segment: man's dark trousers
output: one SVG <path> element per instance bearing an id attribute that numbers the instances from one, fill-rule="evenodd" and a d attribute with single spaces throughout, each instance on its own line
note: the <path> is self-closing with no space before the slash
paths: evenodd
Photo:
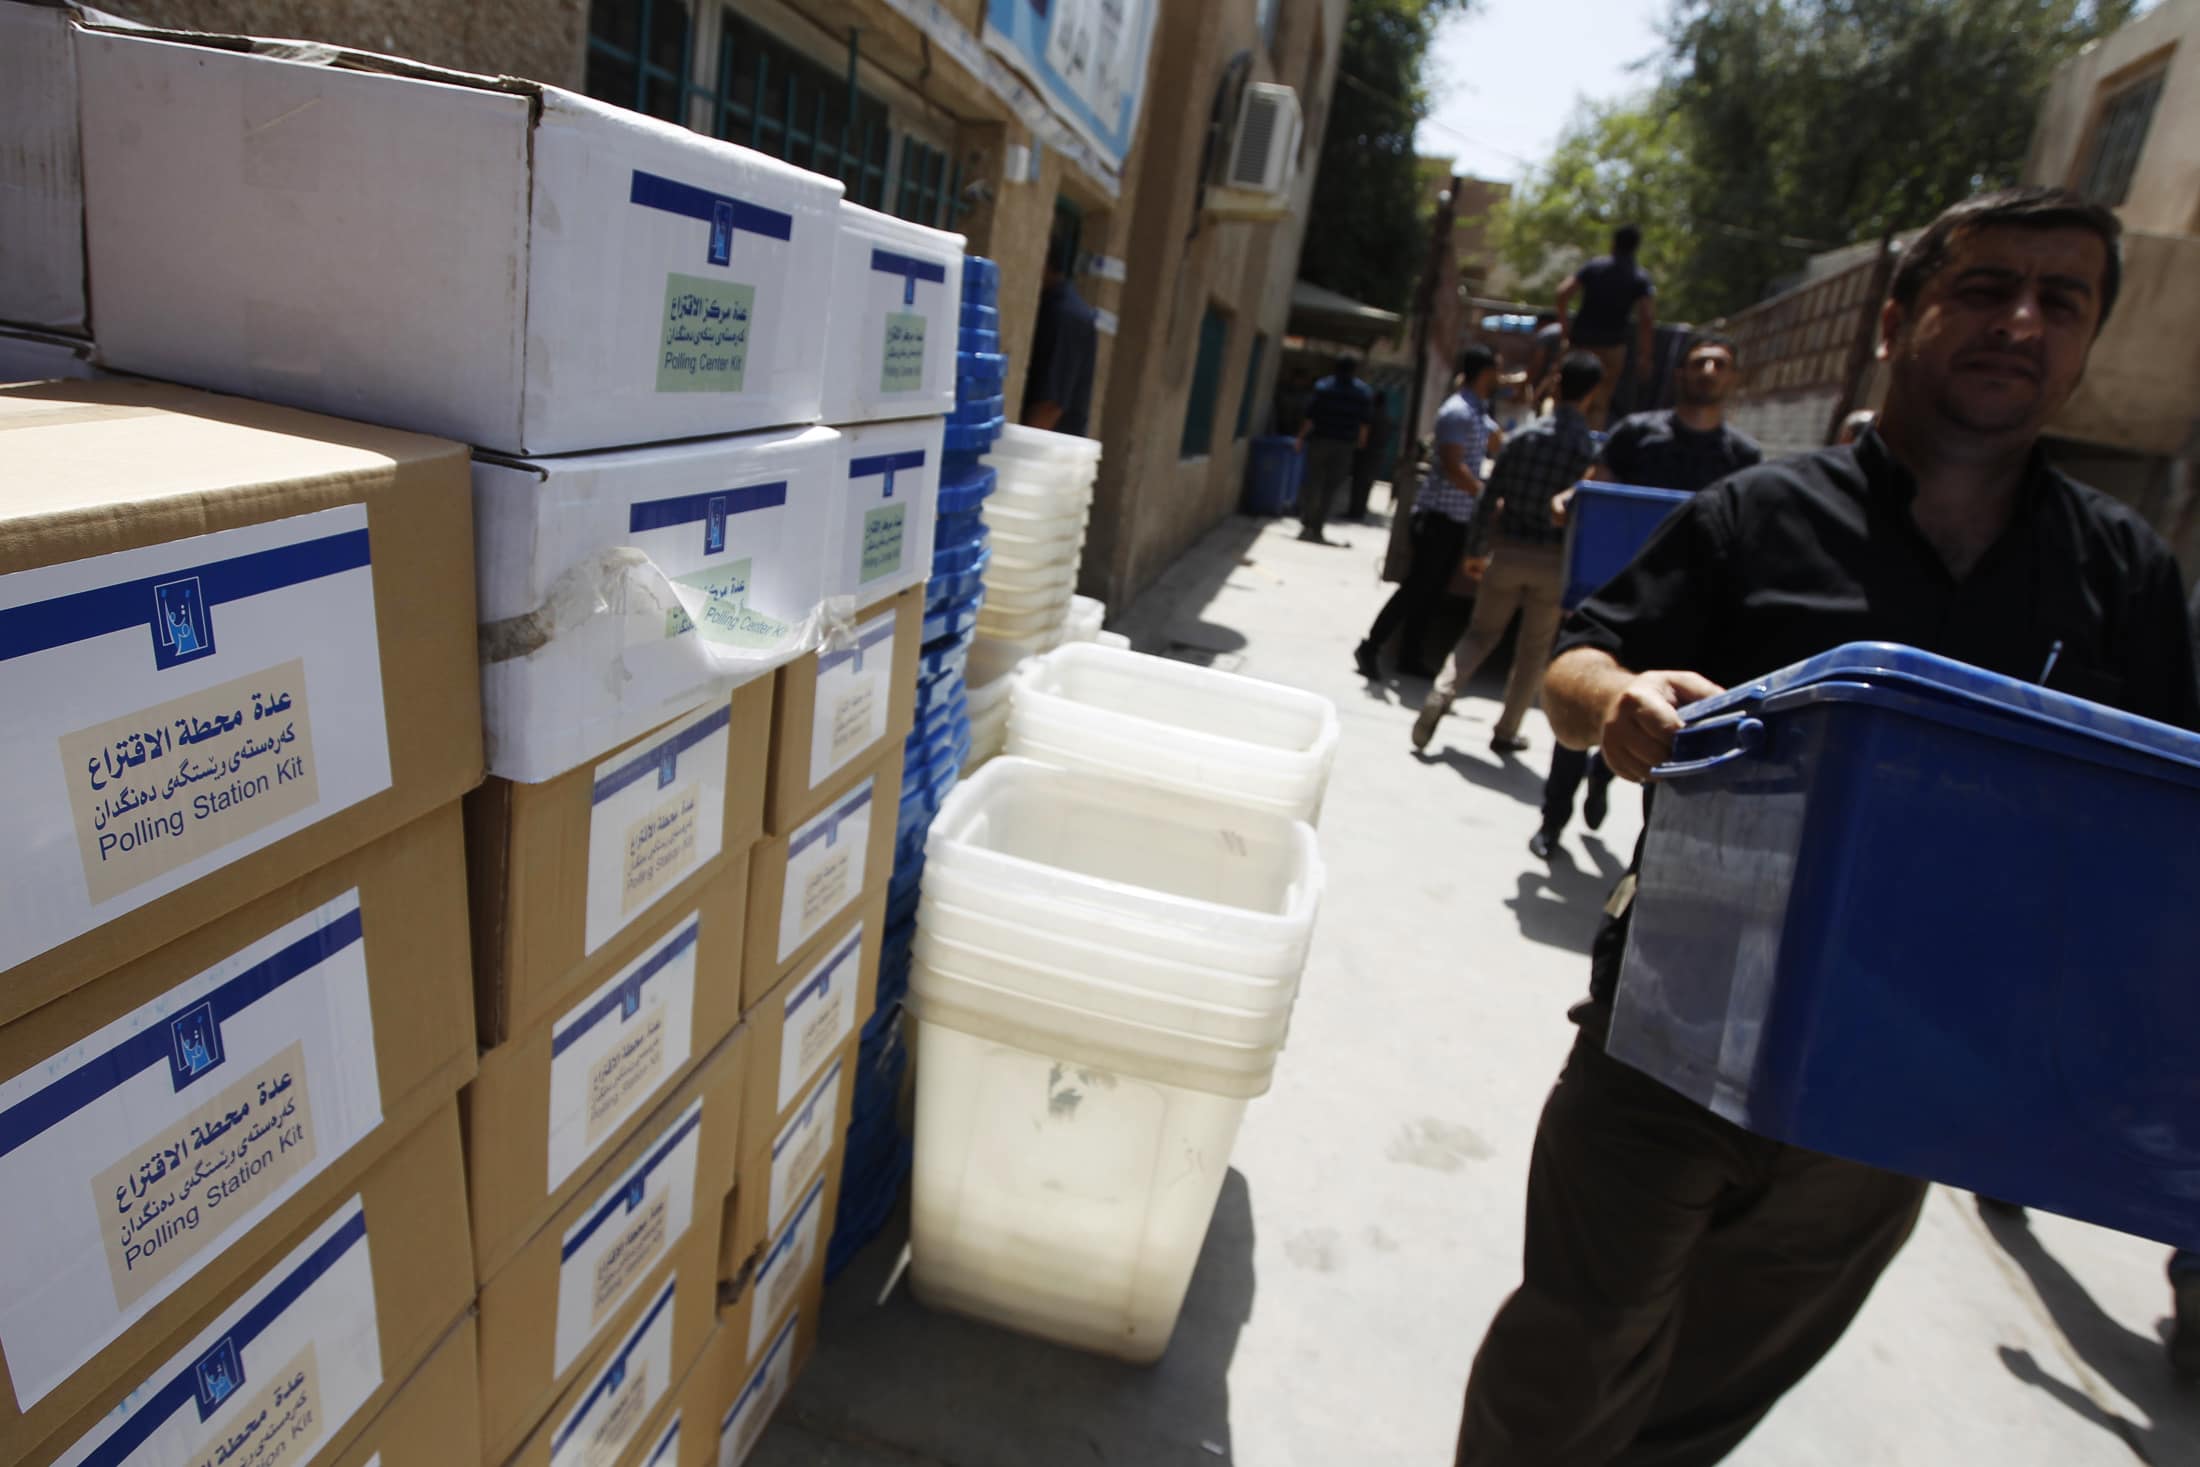
<path id="1" fill-rule="evenodd" d="M 1596 752 L 1571 749 L 1562 744 L 1555 744 L 1544 790 L 1542 809 L 1542 829 L 1555 834 L 1565 829 L 1574 813 L 1576 795 L 1585 776 L 1600 784 L 1609 785 L 1613 776 Z"/>
<path id="2" fill-rule="evenodd" d="M 1706 1467 L 1723 1459 L 1842 1334 L 1915 1224 L 1926 1183 L 1781 1144 L 1747 1132 L 1604 1053 L 1598 1027 L 1584 1029 L 1542 1115 L 1531 1157 L 1523 1284 L 1499 1311 L 1472 1367 L 1456 1460 L 1460 1467 Z"/>
<path id="3" fill-rule="evenodd" d="M 1429 623 L 1447 590 L 1464 553 L 1468 526 L 1445 515 L 1429 512 L 1416 516 L 1412 524 L 1412 551 L 1406 578 L 1381 609 L 1367 636 L 1377 654 L 1394 630 L 1404 631 L 1398 659 L 1401 667 L 1419 669 L 1424 659 Z"/>
<path id="4" fill-rule="evenodd" d="M 1351 440 L 1313 436 L 1306 443 L 1306 471 L 1300 492 L 1300 516 L 1303 530 L 1309 535 L 1320 536 L 1339 491 L 1346 486 L 1351 476 L 1355 447 Z"/>

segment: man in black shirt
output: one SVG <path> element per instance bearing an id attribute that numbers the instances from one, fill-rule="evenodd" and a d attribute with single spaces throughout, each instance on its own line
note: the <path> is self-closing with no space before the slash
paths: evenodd
<path id="1" fill-rule="evenodd" d="M 1614 428 L 1589 477 L 1610 482 L 1695 493 L 1737 470 L 1757 465 L 1764 455 L 1754 440 L 1725 423 L 1725 403 L 1740 379 L 1736 346 L 1726 336 L 1706 332 L 1691 340 L 1678 381 L 1679 407 L 1631 415 Z M 1584 807 L 1586 824 L 1596 830 L 1606 812 L 1610 770 L 1595 753 L 1557 745 L 1545 787 L 1540 826 L 1529 842 L 1532 855 L 1549 860 L 1573 811 L 1575 795 L 1585 776 L 1591 785 Z M 1562 523 L 1570 493 L 1556 501 L 1555 510 Z"/>
<path id="2" fill-rule="evenodd" d="M 2133 511 L 2055 472 L 2036 447 L 2042 427 L 2073 391 L 2119 287 L 2118 224 L 2111 213 L 2060 190 L 2022 189 L 1971 200 L 1944 213 L 1903 256 L 1880 320 L 1892 385 L 1881 422 L 1857 443 L 1743 471 L 1699 494 L 1667 521 L 1630 567 L 1570 619 L 1544 689 L 1556 735 L 1575 746 L 1598 742 L 1618 775 L 1640 781 L 1667 755 L 1687 704 L 1854 639 L 1901 642 L 2168 722 L 2200 728 L 2200 683 L 2178 570 L 2167 549 Z M 1633 876 L 1608 903 L 1574 1051 L 1542 1114 L 1530 1168 L 1524 1283 L 1493 1320 L 1468 1384 L 1457 1462 L 1478 1467 L 1696 1466 L 1720 1461 L 1837 1340 L 1911 1230 L 1927 1184 L 1768 1140 L 1729 1123 L 1603 1052 Z"/>
<path id="3" fill-rule="evenodd" d="M 1601 430 L 1632 340 L 1636 343 L 1636 374 L 1647 382 L 1651 366 L 1655 324 L 1654 288 L 1649 276 L 1636 261 L 1642 232 L 1630 224 L 1614 231 L 1610 255 L 1591 259 L 1560 285 L 1556 298 L 1557 313 L 1563 322 L 1577 296 L 1580 308 L 1571 315 L 1563 347 L 1591 351 L 1605 370 L 1604 382 L 1585 407 L 1590 427 Z"/>
<path id="4" fill-rule="evenodd" d="M 1074 266 L 1075 236 L 1058 223 L 1045 264 L 1025 386 L 1022 422 L 1028 426 L 1079 436 L 1088 436 L 1090 407 L 1097 352 L 1097 314 L 1076 289 L 1070 278 Z"/>

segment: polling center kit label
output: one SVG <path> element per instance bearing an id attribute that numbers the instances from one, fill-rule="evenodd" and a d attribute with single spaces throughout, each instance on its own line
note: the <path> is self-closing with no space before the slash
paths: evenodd
<path id="1" fill-rule="evenodd" d="M 745 387 L 752 349 L 760 349 L 758 281 L 782 278 L 791 249 L 794 216 L 730 195 L 720 194 L 673 177 L 637 169 L 631 172 L 628 204 L 652 214 L 667 214 L 701 222 L 688 268 L 666 273 L 654 385 L 658 392 L 740 392 Z"/>
<path id="2" fill-rule="evenodd" d="M 367 959 L 358 892 L 352 890 L 297 918 L 0 1085 L 0 1186 L 13 1218 L 0 1259 L 0 1340 L 19 1401 L 26 1408 L 49 1392 L 380 1126 L 382 1120 Z"/>
<path id="3" fill-rule="evenodd" d="M 922 448 L 893 452 L 853 456 L 847 461 L 847 497 L 851 505 L 866 506 L 860 516 L 845 520 L 843 530 L 851 539 L 844 551 L 852 557 L 856 585 L 864 587 L 901 572 L 905 564 L 911 504 L 926 497 L 937 466 L 928 466 L 929 453 Z"/>
<path id="4" fill-rule="evenodd" d="M 786 962 L 809 941 L 863 889 L 876 777 L 866 780 L 832 806 L 797 829 L 789 839 L 787 868 L 779 922 L 778 961 Z"/>
<path id="5" fill-rule="evenodd" d="M 798 1189 L 819 1172 L 829 1155 L 835 1136 L 845 1061 L 837 1057 L 813 1091 L 774 1141 L 771 1160 L 766 1233 L 776 1232 L 799 1194 Z"/>
<path id="6" fill-rule="evenodd" d="M 698 1096 L 634 1166 L 613 1182 L 562 1239 L 556 1318 L 555 1373 L 562 1374 L 582 1354 L 598 1332 L 631 1297 L 651 1268 L 668 1255 L 692 1222 L 698 1184 L 703 1099 Z"/>
<path id="7" fill-rule="evenodd" d="M 363 1207 L 355 1196 L 269 1271 L 213 1323 L 157 1369 L 55 1462 L 57 1467 L 275 1467 L 303 1462 L 339 1437 L 345 1425 L 383 1384 L 372 1266 Z"/>
<path id="8" fill-rule="evenodd" d="M 553 1024 L 549 1114 L 547 1191 L 554 1193 L 686 1066 L 691 1052 L 700 914 L 691 912 L 680 924 Z"/>
<path id="9" fill-rule="evenodd" d="M 783 1112 L 854 1031 L 864 935 L 864 925 L 859 921 L 844 941 L 812 970 L 799 978 L 784 1001 L 777 1107 Z"/>
<path id="10" fill-rule="evenodd" d="M 720 1423 L 717 1467 L 739 1467 L 749 1456 L 790 1385 L 798 1318 L 789 1320 L 772 1343 L 769 1354 L 758 1366 L 737 1399 Z"/>
<path id="11" fill-rule="evenodd" d="M 790 482 L 782 478 L 634 502 L 628 506 L 627 539 L 665 573 L 677 602 L 663 611 L 659 640 L 672 640 L 691 633 L 716 644 L 745 649 L 772 648 L 791 633 L 791 624 L 756 604 L 754 569 L 757 557 L 778 555 L 786 529 Z"/>
<path id="12" fill-rule="evenodd" d="M 730 701 L 720 700 L 649 735 L 641 744 L 596 765 L 592 786 L 584 946 L 592 955 L 674 887 L 721 853 L 730 737 Z"/>
<path id="13" fill-rule="evenodd" d="M 875 323 L 872 339 L 878 343 L 880 370 L 880 394 L 886 396 L 923 391 L 925 386 L 929 316 L 944 313 L 949 301 L 946 263 L 882 248 L 872 248 L 866 280 Z M 943 324 L 943 336 L 951 341 L 956 327 Z"/>
<path id="14" fill-rule="evenodd" d="M 677 1274 L 669 1276 L 653 1302 L 588 1386 L 581 1399 L 552 1432 L 552 1467 L 615 1467 L 637 1436 L 647 1416 L 672 1386 L 674 1321 Z"/>
<path id="15" fill-rule="evenodd" d="M 884 739 L 888 730 L 896 616 L 890 612 L 857 626 L 852 646 L 818 653 L 815 700 L 811 730 L 809 786 L 813 790 Z"/>
<path id="16" fill-rule="evenodd" d="M 10 811 L 11 838 L 0 858 L 0 969 L 11 967 L 389 787 L 391 781 L 366 508 L 349 505 L 0 577 L 0 807 Z"/>

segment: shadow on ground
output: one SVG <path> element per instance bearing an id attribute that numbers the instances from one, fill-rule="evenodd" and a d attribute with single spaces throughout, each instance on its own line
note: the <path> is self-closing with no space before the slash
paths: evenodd
<path id="1" fill-rule="evenodd" d="M 2153 1336 L 2132 1330 L 2107 1313 L 2045 1245 L 2023 1217 L 1981 1203 L 1978 1216 L 2001 1249 L 2022 1270 L 2076 1357 L 2147 1418 L 2139 1422 L 2045 1372 L 2028 1351 L 2003 1346 L 1998 1353 L 2013 1376 L 2053 1397 L 2070 1410 L 2120 1439 L 2142 1461 L 2158 1467 L 2192 1467 L 2200 1462 L 2200 1390 L 2173 1374 L 2165 1352 L 2166 1318 Z M 2165 1305 L 2169 1297 L 2166 1278 L 2163 1285 Z"/>
<path id="2" fill-rule="evenodd" d="M 1518 878 L 1518 890 L 1504 904 L 1514 912 L 1524 939 L 1589 956 L 1605 902 L 1625 866 L 1594 834 L 1581 838 L 1593 864 L 1585 869 L 1563 843 L 1556 848 L 1549 863 L 1538 862 L 1521 846 L 1525 866 Z"/>
<path id="3" fill-rule="evenodd" d="M 1122 608 L 1111 608 L 1111 626 L 1130 637 L 1137 651 L 1234 671 L 1248 640 L 1239 630 L 1207 620 L 1203 614 L 1230 578 L 1251 563 L 1248 553 L 1269 521 L 1239 514 L 1217 526 L 1200 544 L 1200 553 L 1183 555 L 1150 589 L 1141 594 L 1128 615 Z"/>
<path id="4" fill-rule="evenodd" d="M 818 1352 L 751 1461 L 760 1467 L 1028 1467 L 1032 1464 L 1117 1463 L 1151 1467 L 1208 1467 L 1232 1461 L 1227 1374 L 1255 1295 L 1252 1207 L 1245 1177 L 1233 1168 L 1225 1179 L 1177 1329 L 1163 1361 L 1144 1369 L 1076 1352 L 925 1308 L 912 1299 L 905 1280 L 883 1304 L 877 1302 L 907 1238 L 905 1218 L 869 1247 L 827 1293 Z"/>

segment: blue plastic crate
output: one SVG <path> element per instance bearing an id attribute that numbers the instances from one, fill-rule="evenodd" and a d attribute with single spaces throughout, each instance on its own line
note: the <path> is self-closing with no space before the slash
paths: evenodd
<path id="1" fill-rule="evenodd" d="M 997 331 L 999 327 L 999 312 L 997 306 L 965 301 L 961 308 L 960 325 L 963 329 Z"/>
<path id="2" fill-rule="evenodd" d="M 958 350 L 966 356 L 981 353 L 998 353 L 1000 348 L 998 331 L 981 329 L 961 328 L 958 337 Z"/>
<path id="3" fill-rule="evenodd" d="M 967 634 L 974 628 L 982 596 L 973 596 L 935 608 L 928 607 L 923 621 L 921 639 L 928 650 L 932 644 L 950 640 L 964 640 L 967 658 Z"/>
<path id="4" fill-rule="evenodd" d="M 1007 357 L 994 350 L 971 351 L 966 349 L 958 355 L 957 368 L 958 379 L 965 376 L 983 378 L 1005 378 Z"/>
<path id="5" fill-rule="evenodd" d="M 1271 517 L 1287 515 L 1294 512 L 1305 469 L 1305 457 L 1297 448 L 1296 439 L 1287 435 L 1263 435 L 1252 438 L 1249 447 L 1246 484 L 1243 506 L 1247 514 Z"/>
<path id="6" fill-rule="evenodd" d="M 991 466 L 973 464 L 974 470 L 950 483 L 943 479 L 938 498 L 938 513 L 942 521 L 951 521 L 959 515 L 980 513 L 984 500 L 991 495 L 997 481 L 997 471 Z"/>
<path id="7" fill-rule="evenodd" d="M 945 638 L 925 638 L 926 644 L 920 649 L 918 679 L 921 700 L 928 685 L 952 675 L 960 675 L 966 667 L 974 624 L 974 612 L 971 626 L 958 635 Z"/>
<path id="8" fill-rule="evenodd" d="M 990 550 L 981 548 L 973 563 L 966 569 L 944 574 L 936 572 L 927 583 L 926 598 L 927 610 L 969 600 L 982 594 L 986 570 L 990 562 Z"/>
<path id="9" fill-rule="evenodd" d="M 990 560 L 990 533 L 980 515 L 956 516 L 952 536 L 940 535 L 936 521 L 932 570 L 933 577 L 952 575 L 983 567 Z"/>
<path id="10" fill-rule="evenodd" d="M 2194 832 L 2200 829 L 2200 736 L 1905 648 L 1855 643 L 1693 707 L 1659 778 L 1608 1051 L 1749 1129 L 1784 1141 L 2189 1247 L 2200 1237 L 2200 1094 L 2192 1048 L 2200 1027 L 2200 986 L 2189 982 L 2200 926 L 2192 889 Z"/>
<path id="11" fill-rule="evenodd" d="M 996 410 L 1005 414 L 1005 379 L 995 376 L 965 376 L 956 380 L 956 404 L 958 410 L 987 401 L 999 402 L 1002 406 Z"/>
<path id="12" fill-rule="evenodd" d="M 1005 418 L 997 417 L 983 424 L 964 424 L 950 421 L 946 426 L 944 436 L 947 450 L 982 454 L 990 448 L 1005 424 Z"/>
<path id="13" fill-rule="evenodd" d="M 920 717 L 938 705 L 966 698 L 966 683 L 962 672 L 950 668 L 939 678 L 920 686 L 917 707 Z"/>
<path id="14" fill-rule="evenodd" d="M 914 920 L 919 904 L 919 885 L 912 885 L 904 891 L 889 891 L 886 919 L 888 926 L 904 921 Z"/>
<path id="15" fill-rule="evenodd" d="M 1691 497 L 1687 492 L 1584 480 L 1575 487 L 1568 508 L 1564 556 L 1565 572 L 1564 605 L 1569 608 L 1579 605 L 1625 568 L 1674 509 Z"/>
<path id="16" fill-rule="evenodd" d="M 1005 417 L 1005 397 L 997 394 L 966 402 L 959 402 L 948 418 L 949 427 L 959 424 L 973 426 L 987 425 Z"/>

